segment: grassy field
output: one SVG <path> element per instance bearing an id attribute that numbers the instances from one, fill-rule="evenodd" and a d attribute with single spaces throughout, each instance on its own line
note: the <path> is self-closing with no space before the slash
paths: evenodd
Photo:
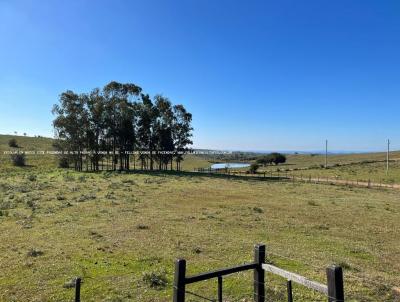
<path id="1" fill-rule="evenodd" d="M 329 169 L 322 168 L 325 161 L 324 155 L 314 154 L 293 154 L 287 155 L 287 162 L 278 166 L 268 166 L 259 168 L 259 172 L 282 171 L 289 171 L 291 174 L 318 177 L 326 177 L 349 180 L 355 180 L 380 182 L 385 183 L 400 183 L 400 152 L 396 151 L 391 153 L 390 173 L 386 175 L 385 166 L 386 153 L 334 154 L 328 156 Z M 7 167 L 12 171 L 9 155 L 5 155 L 4 151 L 14 150 L 25 151 L 44 151 L 53 150 L 52 144 L 53 140 L 49 138 L 37 138 L 20 136 L 0 135 L 0 166 Z M 207 158 L 203 156 L 193 155 L 186 155 L 182 167 L 182 171 L 193 171 L 197 168 L 206 168 L 210 167 L 213 161 L 211 157 Z M 57 158 L 53 155 L 27 155 L 27 164 L 35 168 L 48 167 L 57 167 Z M 20 148 L 17 149 L 8 147 L 8 142 L 11 138 L 15 138 Z"/>
<path id="2" fill-rule="evenodd" d="M 53 140 L 54 139 L 41 137 L 31 137 L 8 135 L 0 135 L 0 168 L 4 170 L 5 169 L 9 169 L 11 172 L 14 169 L 11 164 L 10 155 L 4 153 L 9 151 L 18 152 L 25 152 L 34 151 L 38 153 L 41 152 L 50 151 L 54 150 L 52 146 Z M 57 167 L 57 161 L 55 155 L 38 155 L 26 154 L 26 162 L 29 167 L 38 169 L 44 167 Z M 13 148 L 9 147 L 8 143 L 12 139 L 16 139 L 19 148 Z"/>
<path id="3" fill-rule="evenodd" d="M 276 265 L 318 281 L 325 282 L 325 267 L 333 262 L 344 267 L 347 301 L 393 301 L 391 287 L 400 285 L 400 243 L 398 239 L 400 228 L 400 198 L 397 191 L 284 182 L 241 178 L 215 177 L 191 173 L 119 173 L 115 172 L 81 173 L 56 168 L 55 160 L 43 155 L 28 159 L 30 166 L 23 168 L 12 167 L 5 155 L 0 170 L 0 230 L 2 237 L 0 248 L 0 301 L 72 301 L 71 280 L 76 276 L 83 276 L 82 301 L 171 301 L 174 258 L 183 257 L 187 259 L 190 274 L 252 261 L 253 245 L 260 242 L 267 244 L 268 260 Z M 252 272 L 245 272 L 224 279 L 224 293 L 227 301 L 251 301 Z M 274 301 L 286 301 L 285 280 L 268 275 L 268 295 Z M 209 281 L 189 286 L 188 290 L 212 298 L 216 298 L 216 282 Z M 295 285 L 294 301 L 327 301 L 324 297 Z M 188 172 L 199 165 L 208 166 L 209 162 L 197 156 L 189 156 L 183 166 Z M 30 138 L 39 150 L 51 147 L 51 140 Z M 32 148 L 29 138 L 17 139 L 22 148 Z M 7 140 L 0 136 L 0 150 L 8 150 Z M 201 301 L 191 295 L 187 301 Z"/>
<path id="4" fill-rule="evenodd" d="M 10 155 L 4 152 L 13 151 L 27 152 L 30 151 L 36 151 L 35 155 L 29 154 L 26 155 L 26 162 L 29 167 L 39 169 L 43 167 L 49 168 L 57 168 L 57 156 L 48 154 L 37 154 L 41 151 L 53 151 L 54 149 L 52 145 L 54 140 L 50 138 L 43 138 L 6 135 L 0 135 L 0 168 L 4 169 L 7 168 L 11 171 L 14 169 L 11 164 Z M 185 159 L 181 165 L 181 169 L 184 171 L 192 171 L 196 168 L 208 168 L 211 164 L 209 161 L 201 157 L 194 155 L 186 155 Z M 19 148 L 10 148 L 8 144 L 10 139 L 16 139 Z"/>
<path id="5" fill-rule="evenodd" d="M 189 272 L 194 273 L 235 264 L 251 261 L 253 244 L 263 242 L 267 244 L 270 261 L 282 267 L 324 282 L 324 267 L 332 263 L 342 264 L 345 268 L 346 292 L 355 301 L 390 301 L 390 286 L 399 284 L 400 245 L 397 236 L 400 230 L 399 212 L 400 206 L 398 194 L 394 192 L 344 188 L 331 186 L 231 179 L 191 175 L 135 174 L 102 173 L 88 174 L 56 170 L 15 169 L 12 173 L 8 171 L 0 174 L 0 197 L 1 205 L 0 228 L 2 235 L 0 268 L 2 272 L 0 279 L 0 301 L 70 301 L 74 291 L 67 288 L 70 280 L 76 275 L 84 276 L 83 297 L 86 301 L 170 301 L 174 258 L 181 257 L 187 258 Z M 232 302 L 251 297 L 251 273 L 226 278 L 226 293 Z M 284 280 L 269 277 L 269 294 L 274 296 L 275 301 L 283 301 Z M 295 287 L 295 301 L 325 301 L 322 297 L 314 295 L 309 291 Z M 215 295 L 215 282 L 207 282 L 188 288 L 206 296 Z M 154 289 L 148 278 L 152 273 L 158 281 L 165 278 L 166 284 Z"/>
<path id="6" fill-rule="evenodd" d="M 382 152 L 377 153 L 366 153 L 344 154 L 328 154 L 328 166 L 340 165 L 370 161 L 386 161 L 386 153 Z M 325 165 L 325 155 L 319 154 L 291 154 L 287 156 L 287 163 L 281 166 L 287 168 L 300 168 L 319 167 Z M 400 152 L 396 151 L 391 153 L 392 158 L 400 159 Z"/>
<path id="7" fill-rule="evenodd" d="M 300 169 L 317 168 L 325 165 L 325 154 L 286 154 L 287 162 L 276 166 L 272 165 L 270 166 L 262 167 L 261 170 L 275 171 L 278 169 Z M 374 153 L 360 153 L 338 154 L 328 154 L 328 166 L 342 165 L 354 163 L 385 161 L 386 159 L 386 152 L 376 152 Z M 252 153 L 254 154 L 248 156 L 250 160 L 243 159 L 239 160 L 231 159 L 232 156 L 228 156 L 226 160 L 230 162 L 242 161 L 247 162 L 253 162 L 256 156 L 262 156 L 260 153 L 259 155 Z M 400 160 L 400 151 L 393 151 L 390 153 L 392 159 Z M 221 157 L 223 155 L 219 155 L 220 160 L 216 160 L 212 162 L 225 162 Z M 205 156 L 203 157 L 211 160 L 213 156 Z"/>
<path id="8" fill-rule="evenodd" d="M 290 174 L 299 175 L 306 177 L 312 176 L 313 178 L 318 177 L 323 178 L 327 177 L 331 179 L 356 180 L 369 181 L 377 183 L 394 184 L 400 184 L 400 161 L 391 161 L 389 171 L 390 172 L 386 173 L 386 163 L 382 162 L 368 163 L 364 163 L 334 167 L 331 167 L 327 169 L 322 168 L 314 169 L 291 171 Z"/>
<path id="9" fill-rule="evenodd" d="M 275 172 L 286 172 L 290 175 L 309 177 L 315 178 L 320 177 L 326 177 L 333 179 L 368 181 L 377 183 L 394 184 L 400 184 L 400 152 L 397 151 L 390 154 L 391 158 L 388 175 L 386 172 L 386 153 L 368 153 L 352 154 L 328 155 L 328 169 L 324 168 L 325 159 L 325 155 L 306 155 L 302 154 L 296 155 L 287 155 L 287 160 L 286 164 L 261 166 L 258 172 L 261 173 L 265 172 L 268 173 L 273 172 L 277 175 Z M 237 170 L 247 170 L 247 168 Z"/>
<path id="10" fill-rule="evenodd" d="M 340 155 L 330 155 L 328 159 L 328 170 L 324 166 L 324 156 L 320 155 L 311 156 L 309 155 L 290 155 L 286 164 L 275 166 L 260 167 L 259 172 L 282 171 L 287 171 L 291 175 L 308 177 L 311 176 L 314 178 L 319 177 L 327 177 L 331 179 L 355 180 L 366 181 L 370 180 L 375 183 L 400 184 L 400 152 L 391 152 L 391 160 L 389 164 L 389 173 L 386 173 L 385 153 L 354 154 Z"/>

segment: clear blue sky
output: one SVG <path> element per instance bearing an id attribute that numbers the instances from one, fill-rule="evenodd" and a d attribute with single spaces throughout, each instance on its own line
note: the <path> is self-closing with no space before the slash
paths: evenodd
<path id="1" fill-rule="evenodd" d="M 176 103 L 183 103 L 194 116 L 194 141 L 196 147 L 228 149 L 269 150 L 320 150 L 326 137 L 334 150 L 384 150 L 386 138 L 392 138 L 394 148 L 400 148 L 400 1 L 337 0 L 293 1 L 172 0 L 120 1 L 35 1 L 1 0 L 0 5 L 0 133 L 24 132 L 52 136 L 51 108 L 62 91 L 69 89 L 79 92 L 85 92 L 113 80 L 138 84 L 151 94 L 162 93 Z"/>

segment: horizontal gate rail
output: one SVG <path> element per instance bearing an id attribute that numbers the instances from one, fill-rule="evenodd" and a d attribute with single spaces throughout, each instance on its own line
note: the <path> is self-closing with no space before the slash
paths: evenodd
<path id="1" fill-rule="evenodd" d="M 243 271 L 257 268 L 257 264 L 255 263 L 249 263 L 251 264 L 246 264 L 228 268 L 221 269 L 209 272 L 199 274 L 187 277 L 186 278 L 184 283 L 189 284 L 206 280 L 210 279 L 224 276 Z"/>
<path id="2" fill-rule="evenodd" d="M 284 270 L 272 265 L 268 264 L 263 264 L 262 267 L 265 271 L 278 275 L 288 280 L 302 285 L 306 287 L 314 290 L 326 295 L 328 295 L 328 286 L 314 281 L 312 281 L 300 275 Z"/>

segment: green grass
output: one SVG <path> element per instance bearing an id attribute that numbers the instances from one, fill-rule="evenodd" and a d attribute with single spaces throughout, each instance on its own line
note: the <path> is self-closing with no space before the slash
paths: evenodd
<path id="1" fill-rule="evenodd" d="M 357 181 L 357 180 L 366 182 L 369 180 L 376 183 L 393 184 L 400 184 L 400 152 L 396 151 L 391 153 L 391 157 L 389 173 L 386 175 L 386 153 L 369 153 L 355 154 L 333 155 L 328 155 L 328 169 L 324 168 L 325 158 L 323 155 L 288 155 L 286 163 L 277 166 L 273 165 L 262 167 L 257 171 L 260 173 L 268 173 L 273 172 L 275 176 L 277 171 L 285 173 L 280 175 L 291 175 L 316 178 L 327 177 L 331 179 L 336 179 Z"/>
<path id="2" fill-rule="evenodd" d="M 198 176 L 192 174 L 170 175 L 141 173 L 135 174 L 102 173 L 86 174 L 54 169 L 42 170 L 15 168 L 11 171 L 0 171 L 0 200 L 1 204 L 0 229 L 2 236 L 0 267 L 0 300 L 11 301 L 71 300 L 73 290 L 62 287 L 75 276 L 83 276 L 83 300 L 88 301 L 171 301 L 174 258 L 186 257 L 190 274 L 251 261 L 253 245 L 259 242 L 266 243 L 270 262 L 321 282 L 325 281 L 324 268 L 333 262 L 345 265 L 346 293 L 357 301 L 390 301 L 390 289 L 385 286 L 399 284 L 400 245 L 397 238 L 400 227 L 399 215 L 400 209 L 398 194 L 392 191 L 344 188 L 324 185 L 298 184 Z M 251 298 L 251 272 L 225 278 L 226 297 L 232 299 Z M 277 301 L 283 301 L 284 280 L 268 276 L 269 293 Z M 190 286 L 188 289 L 210 297 L 215 295 L 216 283 L 212 281 Z M 295 301 L 323 301 L 321 297 L 299 287 L 295 287 Z M 144 274 L 165 277 L 168 283 L 165 287 L 153 288 Z"/>
<path id="3" fill-rule="evenodd" d="M 400 202 L 397 191 L 259 180 L 187 173 L 136 172 L 131 174 L 121 173 L 80 173 L 56 168 L 55 156 L 27 156 L 28 167 L 17 168 L 10 165 L 8 156 L 3 156 L 0 167 L 0 230 L 2 237 L 0 248 L 0 301 L 71 301 L 74 289 L 68 288 L 75 276 L 83 276 L 82 301 L 171 301 L 174 258 L 185 257 L 190 274 L 252 261 L 253 245 L 261 242 L 267 244 L 268 260 L 278 266 L 324 283 L 326 266 L 335 263 L 344 266 L 347 301 L 393 301 L 390 288 L 399 284 L 400 244 L 397 237 L 400 230 Z M 228 301 L 251 301 L 252 272 L 244 272 L 224 278 L 224 294 Z M 383 163 L 375 162 L 324 169 L 314 168 L 293 173 L 328 173 L 330 177 L 339 171 L 343 175 L 355 175 L 360 178 L 379 174 Z M 283 169 L 309 167 L 322 160 L 318 156 L 290 155 L 287 164 L 277 167 Z M 285 301 L 285 280 L 268 275 L 268 295 L 275 301 Z M 16 137 L 21 149 L 51 150 L 52 139 Z M 330 162 L 347 163 L 381 159 L 382 154 L 330 156 Z M 190 285 L 187 289 L 207 297 L 216 298 L 216 280 Z M 322 296 L 295 285 L 295 301 L 326 301 Z M 190 171 L 199 167 L 209 167 L 210 161 L 191 154 L 183 163 L 183 170 Z M 0 151 L 8 150 L 8 140 L 13 137 L 0 136 Z M 393 165 L 391 177 L 400 170 L 396 161 Z M 199 301 L 194 297 L 188 296 L 188 301 Z"/>
<path id="4" fill-rule="evenodd" d="M 49 138 L 41 137 L 40 138 L 36 137 L 21 136 L 9 135 L 0 135 L 0 150 L 1 152 L 12 149 L 12 148 L 9 147 L 8 143 L 10 139 L 16 139 L 18 145 L 21 149 L 22 150 L 26 149 L 31 150 L 41 151 L 42 150 L 52 150 L 52 147 L 53 139 Z"/>
<path id="5" fill-rule="evenodd" d="M 312 176 L 313 178 L 318 177 L 327 177 L 333 179 L 351 180 L 355 181 L 358 180 L 376 182 L 374 183 L 396 184 L 400 184 L 400 161 L 391 161 L 390 164 L 389 173 L 386 173 L 386 163 L 382 162 L 368 163 L 361 163 L 352 165 L 348 165 L 335 167 L 331 167 L 328 169 L 321 168 L 296 171 L 292 171 L 289 173 L 299 176 L 300 174 L 306 177 Z"/>
<path id="6" fill-rule="evenodd" d="M 7 135 L 0 135 L 0 168 L 4 169 L 7 168 L 13 171 L 9 154 L 5 154 L 5 152 L 12 151 L 21 151 L 19 152 L 35 151 L 38 153 L 41 151 L 53 151 L 54 149 L 52 145 L 54 140 L 50 138 L 43 138 Z M 28 154 L 26 157 L 26 163 L 29 167 L 39 169 L 43 167 L 50 168 L 48 167 L 56 168 L 58 164 L 57 156 L 49 154 L 38 154 L 32 155 Z M 196 168 L 205 168 L 211 165 L 209 161 L 199 156 L 193 155 L 186 155 L 184 160 L 181 165 L 181 169 L 184 171 L 192 171 Z M 10 148 L 8 144 L 9 140 L 13 138 L 17 140 L 19 148 Z"/>
<path id="7" fill-rule="evenodd" d="M 42 137 L 31 137 L 8 135 L 0 135 L 0 168 L 2 169 L 9 168 L 11 172 L 13 168 L 11 164 L 10 155 L 3 152 L 13 151 L 16 152 L 16 151 L 23 152 L 34 151 L 38 153 L 41 152 L 50 151 L 54 150 L 52 146 L 53 140 L 54 139 Z M 36 155 L 26 154 L 26 164 L 30 167 L 40 168 L 45 167 L 57 167 L 57 162 L 55 155 L 46 155 L 34 154 Z M 11 148 L 8 144 L 9 140 L 13 138 L 17 140 L 18 148 Z"/>
<path id="8" fill-rule="evenodd" d="M 382 160 L 378 153 L 371 153 L 369 159 L 365 159 L 366 154 L 360 154 L 361 158 L 356 155 L 348 155 L 329 158 L 329 164 L 327 169 L 321 164 L 316 164 L 310 159 L 308 163 L 304 161 L 296 162 L 294 158 L 289 158 L 287 164 L 276 166 L 261 167 L 259 170 L 260 173 L 266 172 L 267 173 L 273 171 L 275 176 L 277 171 L 285 172 L 284 174 L 299 176 L 301 175 L 306 178 L 310 177 L 315 178 L 325 178 L 342 180 L 361 181 L 365 182 L 370 181 L 375 183 L 392 184 L 400 184 L 400 162 L 398 152 L 393 152 L 391 155 L 391 160 L 389 163 L 389 172 L 386 174 L 386 162 Z"/>
<path id="9" fill-rule="evenodd" d="M 382 152 L 376 153 L 366 153 L 344 154 L 328 154 L 328 165 L 331 166 L 339 164 L 340 165 L 344 164 L 357 163 L 368 161 L 382 161 L 386 160 L 386 153 Z M 317 154 L 294 154 L 287 156 L 287 163 L 279 166 L 289 168 L 304 168 L 322 166 L 325 164 L 325 155 Z M 391 157 L 399 159 L 400 158 L 400 154 L 399 150 L 391 153 Z"/>

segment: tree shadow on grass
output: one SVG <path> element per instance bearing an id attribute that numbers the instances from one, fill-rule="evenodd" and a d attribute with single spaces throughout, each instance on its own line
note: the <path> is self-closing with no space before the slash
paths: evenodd
<path id="1" fill-rule="evenodd" d="M 192 172 L 186 171 L 168 171 L 152 170 L 154 171 L 146 170 L 130 170 L 123 173 L 130 174 L 141 174 L 148 175 L 165 176 L 167 175 L 180 177 L 184 178 L 191 177 L 202 177 L 222 179 L 233 179 L 237 180 L 258 181 L 277 181 L 286 180 L 289 178 L 283 177 L 275 177 L 263 176 L 263 173 L 258 176 L 249 175 L 247 176 L 243 175 L 239 175 L 219 173 Z"/>

